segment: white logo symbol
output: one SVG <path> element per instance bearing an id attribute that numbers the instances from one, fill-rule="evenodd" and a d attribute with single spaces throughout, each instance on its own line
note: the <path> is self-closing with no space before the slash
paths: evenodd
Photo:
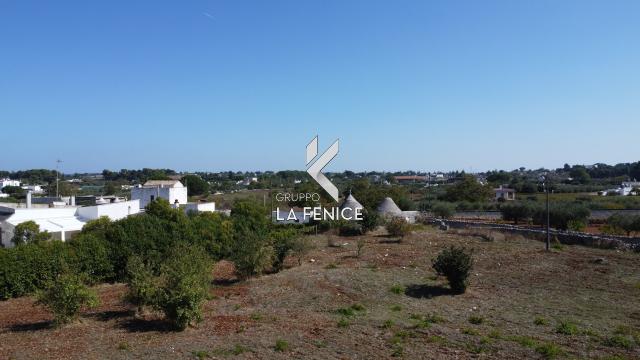
<path id="1" fill-rule="evenodd" d="M 339 197 L 339 190 L 321 171 L 333 160 L 338 153 L 339 147 L 339 140 L 337 140 L 321 155 L 317 158 L 315 162 L 311 163 L 318 153 L 318 135 L 306 146 L 306 155 L 307 171 L 316 182 L 337 202 Z"/>

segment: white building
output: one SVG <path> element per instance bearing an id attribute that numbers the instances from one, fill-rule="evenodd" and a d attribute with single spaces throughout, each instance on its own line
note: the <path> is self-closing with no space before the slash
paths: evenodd
<path id="1" fill-rule="evenodd" d="M 12 180 L 7 178 L 3 179 L 0 179 L 0 190 L 5 187 L 8 186 L 14 186 L 19 187 L 20 185 L 20 181 L 16 180 Z"/>
<path id="2" fill-rule="evenodd" d="M 137 200 L 83 207 L 70 206 L 51 208 L 32 208 L 28 202 L 27 208 L 18 208 L 0 207 L 0 241 L 4 247 L 11 247 L 15 245 L 12 242 L 15 227 L 21 223 L 28 221 L 32 221 L 39 225 L 40 231 L 47 231 L 52 234 L 52 238 L 64 241 L 72 237 L 81 230 L 88 221 L 97 219 L 103 216 L 107 216 L 110 220 L 115 221 L 140 212 L 140 202 Z"/>
<path id="3" fill-rule="evenodd" d="M 140 208 L 145 208 L 149 203 L 156 199 L 161 198 L 166 200 L 171 204 L 183 205 L 187 203 L 187 189 L 179 180 L 151 180 L 142 185 L 137 185 L 131 189 L 131 196 L 132 200 L 140 200 Z"/>
<path id="4" fill-rule="evenodd" d="M 515 200 L 516 196 L 516 192 L 514 189 L 503 187 L 502 185 L 498 188 L 494 189 L 495 195 L 495 200 L 500 201 L 500 200 L 507 201 Z"/>
<path id="5" fill-rule="evenodd" d="M 42 187 L 41 185 L 24 185 L 23 184 L 22 189 L 29 191 L 30 191 L 34 194 L 41 194 L 45 193 L 45 191 Z"/>

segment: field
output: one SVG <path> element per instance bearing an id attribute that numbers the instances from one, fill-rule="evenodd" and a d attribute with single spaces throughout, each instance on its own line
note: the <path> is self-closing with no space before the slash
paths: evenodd
<path id="1" fill-rule="evenodd" d="M 197 326 L 182 332 L 172 332 L 153 313 L 137 319 L 121 300 L 126 287 L 120 283 L 97 286 L 103 305 L 86 313 L 79 322 L 56 330 L 50 327 L 51 316 L 26 297 L 0 302 L 0 359 L 48 359 L 221 358 L 267 359 L 304 358 L 320 359 L 441 358 L 574 358 L 629 359 L 640 358 L 640 254 L 573 246 L 558 247 L 548 254 L 540 242 L 495 234 L 491 241 L 463 233 L 444 233 L 428 228 L 420 228 L 399 243 L 382 233 L 348 238 L 333 236 L 331 242 L 339 246 L 329 247 L 327 235 L 313 236 L 315 247 L 298 265 L 298 259 L 288 259 L 288 268 L 278 273 L 239 282 L 234 278 L 232 264 L 219 262 L 214 270 L 215 285 L 205 306 L 205 320 Z M 431 259 L 449 244 L 460 244 L 474 249 L 475 264 L 469 289 L 462 295 L 451 295 L 444 279 L 436 277 L 431 267 Z M 356 257 L 356 244 L 359 239 L 366 241 L 362 254 Z"/>

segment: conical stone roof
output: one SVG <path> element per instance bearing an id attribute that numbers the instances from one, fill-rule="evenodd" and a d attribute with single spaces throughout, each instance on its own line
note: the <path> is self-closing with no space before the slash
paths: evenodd
<path id="1" fill-rule="evenodd" d="M 355 209 L 363 209 L 363 206 L 354 198 L 352 194 L 349 194 L 345 200 L 340 207 L 340 210 L 347 208 L 349 208 L 350 209 L 344 211 L 344 215 L 348 217 L 354 217 L 355 213 Z"/>
<path id="2" fill-rule="evenodd" d="M 403 212 L 401 210 L 390 197 L 386 197 L 380 204 L 377 209 L 378 212 L 385 215 L 399 215 Z"/>

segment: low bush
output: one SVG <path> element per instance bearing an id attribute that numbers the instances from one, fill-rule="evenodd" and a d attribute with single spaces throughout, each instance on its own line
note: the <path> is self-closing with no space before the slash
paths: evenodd
<path id="1" fill-rule="evenodd" d="M 388 221 L 386 225 L 387 232 L 392 236 L 399 237 L 403 237 L 409 234 L 411 228 L 407 222 L 403 218 L 395 217 Z"/>
<path id="2" fill-rule="evenodd" d="M 455 213 L 455 208 L 453 204 L 446 202 L 437 202 L 432 205 L 431 210 L 434 216 L 443 219 L 448 219 L 452 217 Z"/>
<path id="3" fill-rule="evenodd" d="M 353 236 L 358 236 L 363 234 L 364 232 L 363 226 L 361 224 L 354 222 L 345 222 L 344 224 L 340 225 L 339 229 L 338 227 L 338 232 L 340 236 L 346 236 L 344 237 Z"/>
<path id="4" fill-rule="evenodd" d="M 556 328 L 556 332 L 560 334 L 567 335 L 573 335 L 578 334 L 578 326 L 568 321 L 561 321 Z"/>
<path id="5" fill-rule="evenodd" d="M 464 247 L 451 246 L 451 247 L 442 251 L 432 263 L 432 267 L 438 274 L 446 277 L 452 290 L 457 293 L 464 293 L 468 285 L 468 278 L 472 268 L 473 260 L 471 251 L 467 251 Z"/>
<path id="6" fill-rule="evenodd" d="M 211 262 L 202 249 L 191 246 L 176 249 L 175 255 L 168 258 L 161 268 L 161 286 L 157 294 L 157 299 L 155 306 L 164 313 L 168 321 L 181 331 L 194 322 L 202 321 L 202 305 L 207 298 L 210 286 Z"/>
<path id="7" fill-rule="evenodd" d="M 94 307 L 98 305 L 99 301 L 96 293 L 85 286 L 79 275 L 67 273 L 69 274 L 60 274 L 57 278 L 47 283 L 42 291 L 38 292 L 37 297 L 37 303 L 44 306 L 53 313 L 55 324 L 59 326 L 74 321 L 79 315 L 81 309 L 85 307 Z"/>

